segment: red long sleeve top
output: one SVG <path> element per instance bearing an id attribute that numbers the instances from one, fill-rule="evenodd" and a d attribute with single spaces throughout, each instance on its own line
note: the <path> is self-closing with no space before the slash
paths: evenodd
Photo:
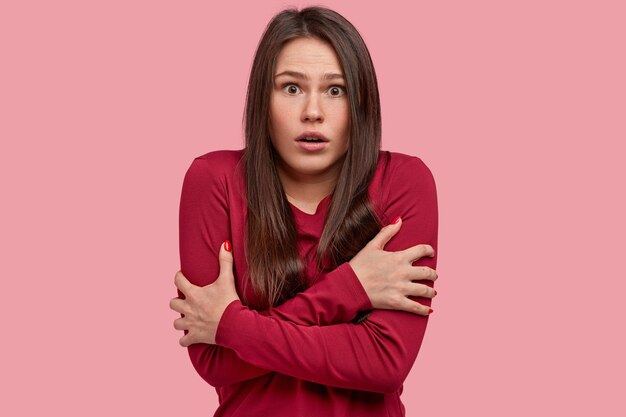
<path id="1" fill-rule="evenodd" d="M 346 262 L 330 272 L 316 278 L 315 249 L 322 232 L 326 214 L 332 195 L 319 202 L 316 213 L 308 214 L 291 205 L 298 232 L 299 253 L 307 266 L 306 275 L 310 287 L 279 306 L 265 311 L 252 310 L 237 299 L 228 305 L 218 325 L 215 344 L 196 344 L 189 346 L 188 351 L 192 364 L 203 379 L 216 388 L 220 404 L 214 416 L 332 417 L 405 416 L 405 409 L 400 399 L 404 381 L 414 363 L 424 335 L 428 317 L 395 310 L 373 310 L 363 322 L 351 322 L 360 313 L 374 308 L 350 265 Z M 218 251 L 222 242 L 228 239 L 232 242 L 237 292 L 254 299 L 251 287 L 244 282 L 247 270 L 244 252 L 244 233 L 247 208 L 241 151 L 213 151 L 194 159 L 184 178 L 180 207 L 180 252 L 182 273 L 194 284 L 203 286 L 214 282 L 219 273 Z M 385 251 L 398 251 L 420 243 L 430 244 L 435 250 L 435 257 L 420 259 L 412 264 L 436 268 L 438 216 L 435 182 L 429 169 L 420 158 L 381 150 L 375 174 L 367 192 L 374 209 L 384 225 L 399 215 L 403 221 L 401 229 L 386 245 Z M 429 306 L 431 299 L 410 297 Z"/>

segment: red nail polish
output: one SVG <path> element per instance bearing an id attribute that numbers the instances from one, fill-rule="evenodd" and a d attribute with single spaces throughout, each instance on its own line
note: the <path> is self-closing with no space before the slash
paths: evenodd
<path id="1" fill-rule="evenodd" d="M 231 244 L 229 240 L 226 240 L 224 243 L 224 247 L 227 252 L 231 252 Z"/>
<path id="2" fill-rule="evenodd" d="M 437 295 L 437 291 L 435 289 L 434 291 L 434 295 L 436 296 Z"/>
<path id="3" fill-rule="evenodd" d="M 433 313 L 434 310 L 431 308 L 429 308 L 429 314 Z"/>
<path id="4" fill-rule="evenodd" d="M 392 222 L 394 224 L 398 223 L 400 220 L 400 216 L 396 217 Z"/>

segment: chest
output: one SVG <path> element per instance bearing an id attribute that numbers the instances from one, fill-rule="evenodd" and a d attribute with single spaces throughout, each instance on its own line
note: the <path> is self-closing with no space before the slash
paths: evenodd
<path id="1" fill-rule="evenodd" d="M 303 267 L 303 275 L 308 285 L 312 285 L 318 277 L 320 272 L 317 266 L 316 254 L 319 245 L 319 241 L 323 231 L 326 212 L 326 206 L 320 206 L 316 214 L 308 214 L 295 207 L 292 207 L 297 235 L 296 243 L 299 257 Z M 245 254 L 246 246 L 245 236 L 247 215 L 245 207 L 231 207 L 231 217 L 230 221 L 234 263 L 233 268 L 235 273 L 237 292 L 241 295 L 245 294 L 246 298 L 255 302 L 256 300 L 249 275 L 247 261 Z"/>

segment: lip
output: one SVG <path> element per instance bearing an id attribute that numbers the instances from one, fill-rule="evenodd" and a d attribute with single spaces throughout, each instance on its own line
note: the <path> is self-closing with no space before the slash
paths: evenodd
<path id="1" fill-rule="evenodd" d="M 303 150 L 309 152 L 321 151 L 329 146 L 329 139 L 324 136 L 324 135 L 317 131 L 305 131 L 297 137 L 295 139 L 296 144 Z M 321 139 L 323 142 L 306 142 L 301 140 L 306 137 L 311 138 Z"/>
<path id="2" fill-rule="evenodd" d="M 296 136 L 295 141 L 299 141 L 298 142 L 304 138 L 308 137 L 309 138 L 314 138 L 323 140 L 325 142 L 329 142 L 329 139 L 319 132 L 315 131 L 305 131 L 297 137 Z"/>

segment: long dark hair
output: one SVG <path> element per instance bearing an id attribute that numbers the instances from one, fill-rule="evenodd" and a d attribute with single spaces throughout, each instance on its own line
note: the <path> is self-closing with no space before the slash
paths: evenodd
<path id="1" fill-rule="evenodd" d="M 342 66 L 350 108 L 350 129 L 349 146 L 333 194 L 316 254 L 317 265 L 320 270 L 329 270 L 351 259 L 380 230 L 381 224 L 369 201 L 367 191 L 377 164 L 381 143 L 381 126 L 380 103 L 376 75 L 368 49 L 356 28 L 340 14 L 327 8 L 313 6 L 300 10 L 289 8 L 275 15 L 266 28 L 257 48 L 249 80 L 244 117 L 246 146 L 243 160 L 246 176 L 247 211 L 246 250 L 249 277 L 260 304 L 251 307 L 261 309 L 277 306 L 306 287 L 302 263 L 299 258 L 296 241 L 297 236 L 292 212 L 278 175 L 276 165 L 276 152 L 271 143 L 269 132 L 270 95 L 273 88 L 276 60 L 284 44 L 294 38 L 311 37 L 326 41 L 334 48 Z"/>

